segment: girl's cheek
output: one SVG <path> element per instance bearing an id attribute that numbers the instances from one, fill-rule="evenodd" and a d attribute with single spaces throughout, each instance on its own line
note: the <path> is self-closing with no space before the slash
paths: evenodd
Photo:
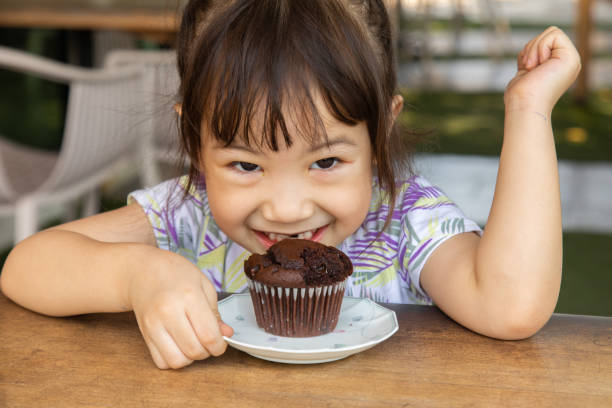
<path id="1" fill-rule="evenodd" d="M 321 188 L 326 192 L 322 195 L 327 198 L 326 201 L 334 206 L 343 208 L 343 212 L 354 214 L 358 214 L 362 213 L 368 209 L 370 205 L 372 189 L 372 180 L 366 176 L 355 178 L 345 180 L 341 183 L 333 184 Z"/>

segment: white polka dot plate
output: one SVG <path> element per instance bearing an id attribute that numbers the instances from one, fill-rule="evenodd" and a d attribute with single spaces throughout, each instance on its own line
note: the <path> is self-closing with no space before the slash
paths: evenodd
<path id="1" fill-rule="evenodd" d="M 226 341 L 233 347 L 259 358 L 282 363 L 305 364 L 322 363 L 341 359 L 368 349 L 387 339 L 398 330 L 398 322 L 394 312 L 368 299 L 344 297 L 337 326 L 333 332 L 314 337 L 298 338 L 282 337 L 267 333 L 256 324 L 250 293 L 232 295 L 218 302 L 218 308 L 224 322 L 234 328 L 234 334 L 231 338 L 225 337 Z"/>

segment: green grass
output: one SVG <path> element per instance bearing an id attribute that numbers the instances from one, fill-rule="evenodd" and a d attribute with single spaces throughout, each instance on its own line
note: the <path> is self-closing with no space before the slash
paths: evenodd
<path id="1" fill-rule="evenodd" d="M 468 93 L 403 91 L 406 107 L 400 118 L 400 124 L 410 129 L 431 130 L 434 134 L 433 150 L 447 153 L 489 155 L 498 156 L 501 149 L 504 113 L 503 95 L 499 93 Z M 582 106 L 574 103 L 570 94 L 564 95 L 553 111 L 552 120 L 558 157 L 567 160 L 612 161 L 612 140 L 610 133 L 612 118 L 612 89 L 603 89 L 591 93 L 586 104 Z"/>
<path id="2" fill-rule="evenodd" d="M 560 294 L 557 306 L 555 311 L 561 313 L 612 316 L 612 298 L 611 294 L 612 282 L 612 236 L 608 235 L 565 233 L 563 245 L 564 249 L 563 274 Z"/>

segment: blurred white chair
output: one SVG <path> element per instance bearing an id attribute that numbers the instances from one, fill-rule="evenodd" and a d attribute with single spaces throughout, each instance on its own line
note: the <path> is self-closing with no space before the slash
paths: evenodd
<path id="1" fill-rule="evenodd" d="M 78 198 L 87 197 L 83 206 L 83 216 L 94 214 L 99 210 L 99 198 L 98 189 L 120 166 L 128 164 L 141 145 L 142 133 L 139 123 L 134 120 L 134 113 L 145 104 L 143 88 L 144 82 L 144 70 L 138 67 L 108 68 L 95 70 L 76 67 L 0 46 L 0 68 L 32 75 L 70 86 L 62 143 L 59 152 L 46 152 L 12 143 L 0 136 L 0 215 L 6 214 L 15 216 L 14 244 L 39 230 L 39 208 L 45 205 L 60 205 L 65 209 Z"/>
<path id="2" fill-rule="evenodd" d="M 108 68 L 115 68 L 131 66 L 138 66 L 143 68 L 145 72 L 145 97 L 146 103 L 145 114 L 142 118 L 142 128 L 144 132 L 141 162 L 140 180 L 146 186 L 158 185 L 164 178 L 164 165 L 170 165 L 173 169 L 177 169 L 179 154 L 177 113 L 174 108 L 177 98 L 178 88 L 180 82 L 176 62 L 176 53 L 172 50 L 130 50 L 114 50 L 108 53 L 104 66 Z"/>

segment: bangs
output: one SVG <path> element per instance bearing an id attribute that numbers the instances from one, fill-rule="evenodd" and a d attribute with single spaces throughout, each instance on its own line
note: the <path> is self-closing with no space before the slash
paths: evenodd
<path id="1" fill-rule="evenodd" d="M 388 122 L 387 112 L 391 97 L 382 85 L 385 81 L 380 72 L 380 57 L 359 20 L 347 6 L 338 1 L 313 2 L 307 1 L 277 1 L 260 0 L 237 2 L 223 7 L 204 22 L 193 49 L 197 50 L 187 62 L 183 70 L 183 82 L 196 85 L 183 90 L 183 112 L 182 125 L 198 135 L 197 146 L 186 146 L 188 151 L 199 151 L 202 140 L 201 131 L 207 132 L 223 145 L 230 145 L 238 138 L 248 145 L 277 151 L 283 142 L 286 147 L 291 147 L 293 136 L 302 137 L 311 142 L 327 138 L 324 116 L 316 106 L 324 106 L 334 119 L 350 125 L 366 122 L 372 141 L 380 129 L 380 124 Z"/>
<path id="2" fill-rule="evenodd" d="M 295 137 L 302 137 L 311 142 L 327 139 L 325 121 L 333 119 L 349 125 L 364 122 L 368 130 L 376 174 L 380 182 L 381 200 L 390 210 L 383 230 L 390 225 L 396 193 L 396 176 L 411 172 L 410 159 L 420 135 L 410 132 L 400 133 L 395 126 L 391 106 L 397 82 L 391 24 L 383 0 L 188 0 L 182 15 L 177 44 L 177 60 L 181 83 L 179 94 L 182 110 L 179 119 L 182 165 L 189 160 L 189 176 L 185 192 L 205 177 L 201 154 L 203 141 L 211 137 L 223 145 L 230 145 L 238 139 L 250 146 L 278 150 L 283 144 L 290 148 Z"/>

